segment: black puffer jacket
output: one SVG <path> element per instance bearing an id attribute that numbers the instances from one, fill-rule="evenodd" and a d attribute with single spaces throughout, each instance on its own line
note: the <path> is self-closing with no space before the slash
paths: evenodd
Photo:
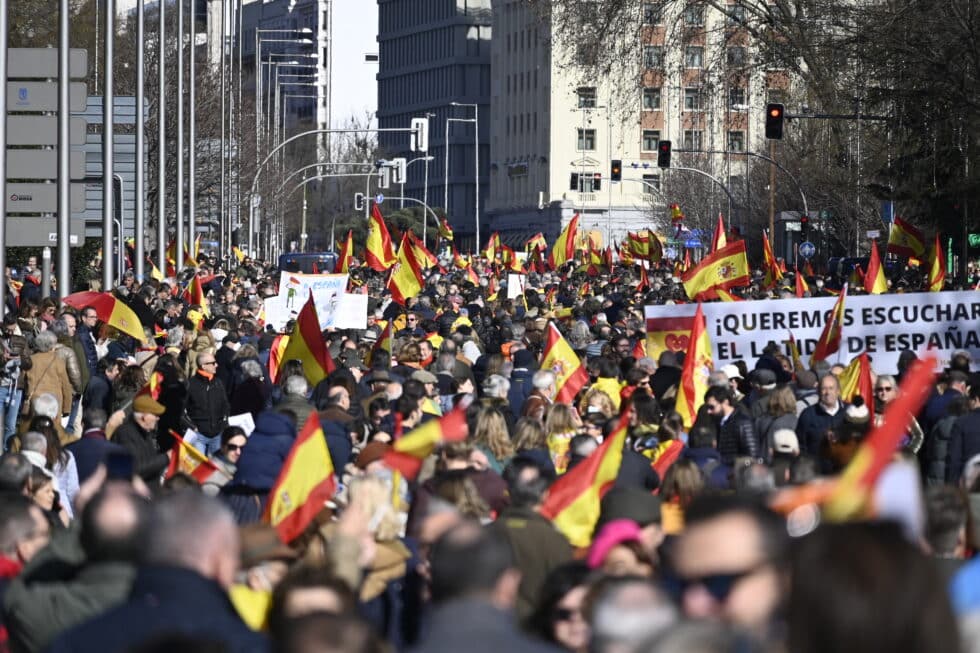
<path id="1" fill-rule="evenodd" d="M 759 458 L 760 449 L 758 439 L 751 418 L 736 409 L 727 420 L 718 427 L 717 447 L 722 459 L 722 464 L 731 465 L 736 457 L 742 457 Z"/>
<path id="2" fill-rule="evenodd" d="M 186 403 L 186 412 L 188 417 L 194 424 L 196 429 L 203 435 L 207 437 L 213 437 L 220 434 L 226 424 L 229 413 L 229 401 L 223 385 L 216 376 L 209 379 L 198 373 L 188 381 L 188 389 Z"/>

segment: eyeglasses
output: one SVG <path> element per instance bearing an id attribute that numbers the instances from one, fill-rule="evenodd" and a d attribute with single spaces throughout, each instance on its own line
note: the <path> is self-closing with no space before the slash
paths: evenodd
<path id="1" fill-rule="evenodd" d="M 581 610 L 575 609 L 556 607 L 553 613 L 554 622 L 562 622 L 571 621 L 574 617 L 582 618 Z"/>
<path id="2" fill-rule="evenodd" d="M 893 390 L 895 388 L 888 386 L 890 387 L 881 387 L 875 388 L 875 392 L 877 393 L 884 392 L 889 392 Z"/>
<path id="3" fill-rule="evenodd" d="M 216 361 L 212 360 L 210 361 L 199 361 L 199 365 L 209 365 L 216 364 Z"/>
<path id="4" fill-rule="evenodd" d="M 226 445 L 226 447 L 229 451 L 237 451 L 243 449 L 244 445 L 230 444 L 230 443 Z"/>
<path id="5" fill-rule="evenodd" d="M 410 317 L 405 320 L 408 322 L 416 322 L 416 318 L 415 318 Z"/>
<path id="6" fill-rule="evenodd" d="M 712 574 L 699 577 L 683 578 L 671 573 L 664 574 L 662 581 L 666 590 L 673 596 L 679 600 L 691 587 L 701 586 L 719 603 L 724 603 L 739 581 L 757 572 L 768 563 L 763 562 L 739 572 Z"/>

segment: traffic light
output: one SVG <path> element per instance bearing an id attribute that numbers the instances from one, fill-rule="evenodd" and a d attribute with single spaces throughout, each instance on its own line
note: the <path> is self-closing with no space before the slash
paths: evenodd
<path id="1" fill-rule="evenodd" d="M 670 168 L 671 152 L 671 148 L 672 146 L 671 141 L 660 141 L 658 147 L 658 154 L 657 165 L 661 168 Z"/>
<path id="2" fill-rule="evenodd" d="M 610 180 L 613 182 L 620 182 L 622 179 L 622 160 L 611 160 L 611 167 Z"/>
<path id="3" fill-rule="evenodd" d="M 809 240 L 808 236 L 809 220 L 809 216 L 803 215 L 801 218 L 801 238 L 804 243 Z"/>
<path id="4" fill-rule="evenodd" d="M 785 109 L 783 104 L 775 103 L 768 103 L 766 109 L 765 135 L 767 139 L 782 139 L 785 114 Z"/>

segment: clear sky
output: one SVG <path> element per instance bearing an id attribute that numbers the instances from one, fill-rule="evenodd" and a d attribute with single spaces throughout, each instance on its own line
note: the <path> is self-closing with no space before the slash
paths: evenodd
<path id="1" fill-rule="evenodd" d="M 378 5 L 375 0 L 333 0 L 333 73 L 331 122 L 334 127 L 341 126 L 352 114 L 362 118 L 366 111 L 375 112 L 377 108 L 377 89 L 376 76 L 378 68 L 377 63 L 366 63 L 363 56 L 368 53 L 377 54 Z"/>

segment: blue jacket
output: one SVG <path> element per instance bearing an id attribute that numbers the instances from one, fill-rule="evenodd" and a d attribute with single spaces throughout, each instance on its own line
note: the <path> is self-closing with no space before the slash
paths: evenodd
<path id="1" fill-rule="evenodd" d="M 980 454 L 980 409 L 973 409 L 972 411 L 957 418 L 952 427 L 948 447 L 945 474 L 947 483 L 952 484 L 958 483 L 964 469 L 965 464 L 975 455 Z"/>
<path id="2" fill-rule="evenodd" d="M 97 366 L 99 358 L 95 347 L 95 343 L 92 332 L 86 325 L 79 323 L 76 333 L 76 337 L 81 344 L 85 355 L 85 363 L 88 367 L 90 376 L 94 376 L 97 372 Z"/>
<path id="3" fill-rule="evenodd" d="M 516 416 L 520 416 L 525 401 L 531 393 L 533 389 L 532 380 L 534 372 L 525 368 L 513 369 L 510 379 L 510 387 L 507 398 L 510 404 L 512 412 Z"/>
<path id="4" fill-rule="evenodd" d="M 139 570 L 128 602 L 60 635 L 48 650 L 54 653 L 119 653 L 132 650 L 138 645 L 156 636 L 176 633 L 221 642 L 228 653 L 264 653 L 270 649 L 262 636 L 249 630 L 241 620 L 224 591 L 215 583 L 188 569 L 173 567 L 146 567 Z"/>
<path id="5" fill-rule="evenodd" d="M 350 461 L 354 449 L 349 434 L 349 426 L 338 422 L 321 418 L 320 422 L 335 471 L 338 476 L 342 475 L 346 464 Z"/>
<path id="6" fill-rule="evenodd" d="M 256 490 L 267 491 L 272 488 L 295 440 L 297 435 L 296 427 L 286 415 L 269 411 L 265 411 L 258 415 L 255 428 L 244 448 L 233 479 L 228 483 L 227 488 L 244 487 Z"/>
<path id="7" fill-rule="evenodd" d="M 100 464 L 104 463 L 109 453 L 126 453 L 126 449 L 118 444 L 110 442 L 106 439 L 104 431 L 96 430 L 84 433 L 81 438 L 69 444 L 65 448 L 75 457 L 79 483 L 84 483 L 95 471 Z"/>
<path id="8" fill-rule="evenodd" d="M 821 457 L 821 446 L 827 430 L 839 426 L 844 420 L 846 412 L 846 405 L 839 401 L 838 411 L 831 416 L 819 402 L 805 409 L 799 416 L 796 430 L 802 453 L 817 457 Z"/>

